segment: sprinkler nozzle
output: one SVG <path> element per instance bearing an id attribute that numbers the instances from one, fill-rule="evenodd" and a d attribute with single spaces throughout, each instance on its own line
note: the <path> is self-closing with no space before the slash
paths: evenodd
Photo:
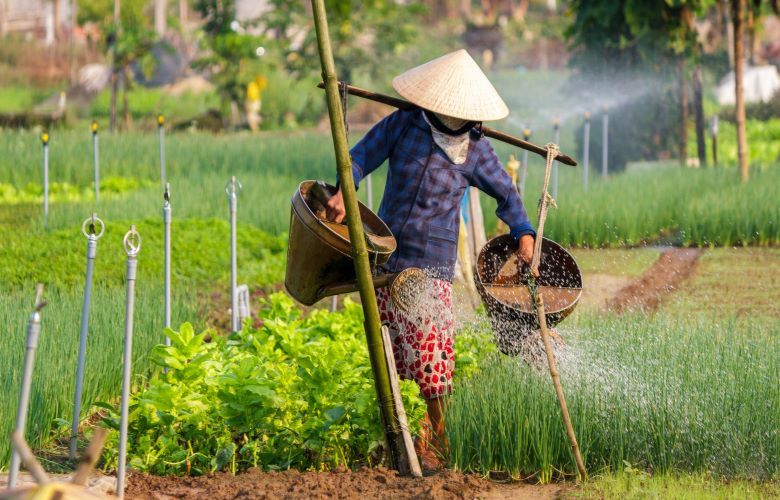
<path id="1" fill-rule="evenodd" d="M 163 125 L 164 127 L 165 119 L 163 114 L 159 114 L 157 117 L 158 126 L 162 127 Z"/>
<path id="2" fill-rule="evenodd" d="M 93 120 L 91 124 L 91 130 L 93 134 L 97 134 L 98 132 L 98 122 Z"/>
<path id="3" fill-rule="evenodd" d="M 41 135 L 42 144 L 47 145 L 49 141 L 49 136 L 48 132 L 43 132 Z"/>

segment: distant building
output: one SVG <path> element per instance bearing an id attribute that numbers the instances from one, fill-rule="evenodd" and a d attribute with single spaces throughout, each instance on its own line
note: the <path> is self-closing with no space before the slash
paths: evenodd
<path id="1" fill-rule="evenodd" d="M 17 34 L 44 41 L 48 44 L 54 43 L 58 34 L 67 33 L 70 29 L 72 17 L 72 0 L 0 0 L 0 36 L 5 36 L 11 34 Z"/>

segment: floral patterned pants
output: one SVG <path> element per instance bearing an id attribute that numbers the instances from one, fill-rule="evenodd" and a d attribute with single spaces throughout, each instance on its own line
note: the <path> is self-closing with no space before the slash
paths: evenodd
<path id="1" fill-rule="evenodd" d="M 413 315 L 402 312 L 396 308 L 392 302 L 388 288 L 381 288 L 376 291 L 381 322 L 388 327 L 393 346 L 393 352 L 398 373 L 402 379 L 413 380 L 419 385 L 422 396 L 426 399 L 434 399 L 440 396 L 450 394 L 452 390 L 452 379 L 455 362 L 451 295 L 452 284 L 445 280 L 433 279 L 433 307 L 427 307 L 428 311 Z"/>

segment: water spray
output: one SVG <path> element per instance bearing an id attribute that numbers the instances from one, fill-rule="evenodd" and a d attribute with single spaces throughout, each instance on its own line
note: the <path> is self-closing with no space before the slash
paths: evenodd
<path id="1" fill-rule="evenodd" d="M 524 199 L 527 173 L 528 159 L 528 150 L 523 150 L 521 163 L 521 167 L 519 183 L 518 189 L 522 198 Z M 523 140 L 528 141 L 530 140 L 532 133 L 531 127 L 525 127 L 523 130 Z"/>
<path id="2" fill-rule="evenodd" d="M 713 165 L 717 166 L 718 162 L 717 149 L 718 134 L 719 126 L 719 119 L 718 115 L 713 115 L 710 122 L 710 132 L 712 140 L 712 147 Z"/>
<path id="3" fill-rule="evenodd" d="M 529 292 L 536 306 L 537 317 L 548 363 L 550 373 L 561 410 L 563 421 L 578 470 L 578 478 L 583 481 L 587 479 L 587 472 L 582 459 L 574 429 L 572 424 L 559 375 L 548 328 L 543 297 L 541 293 L 537 293 L 536 278 L 540 277 L 539 268 L 541 260 L 542 247 L 544 227 L 549 205 L 555 206 L 555 201 L 548 191 L 552 166 L 558 148 L 557 144 L 547 144 L 548 152 L 542 192 L 539 203 L 537 231 L 528 281 Z"/>

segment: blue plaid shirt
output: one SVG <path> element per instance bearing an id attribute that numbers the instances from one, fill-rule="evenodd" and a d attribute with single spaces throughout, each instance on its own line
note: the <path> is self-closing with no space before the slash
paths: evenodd
<path id="1" fill-rule="evenodd" d="M 355 185 L 389 158 L 389 167 L 385 189 L 378 215 L 383 219 L 397 239 L 397 249 L 386 265 L 388 272 L 398 272 L 409 267 L 418 267 L 432 270 L 442 279 L 453 280 L 459 230 L 460 203 L 468 186 L 475 186 L 498 201 L 496 215 L 510 227 L 510 234 L 516 238 L 526 234 L 535 234 L 521 199 L 510 177 L 504 170 L 490 143 L 476 132 L 472 131 L 466 163 L 459 165 L 452 163 L 443 151 L 434 143 L 430 127 L 426 122 L 420 109 L 408 111 L 396 111 L 376 124 L 351 150 L 352 166 Z"/>

